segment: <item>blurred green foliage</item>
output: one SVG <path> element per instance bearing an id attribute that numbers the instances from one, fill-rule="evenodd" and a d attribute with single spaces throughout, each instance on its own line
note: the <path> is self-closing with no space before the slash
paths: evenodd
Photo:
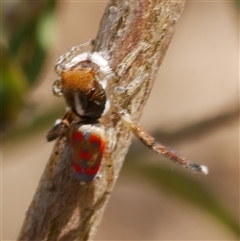
<path id="1" fill-rule="evenodd" d="M 5 130 L 16 120 L 24 105 L 27 92 L 31 86 L 35 83 L 44 63 L 48 49 L 53 30 L 53 20 L 56 1 L 29 1 L 6 1 L 2 2 L 2 17 L 1 56 L 1 87 L 0 91 L 2 104 L 1 127 Z"/>

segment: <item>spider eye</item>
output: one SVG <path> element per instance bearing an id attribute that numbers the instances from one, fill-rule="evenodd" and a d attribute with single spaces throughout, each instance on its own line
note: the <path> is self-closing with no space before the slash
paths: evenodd
<path id="1" fill-rule="evenodd" d="M 85 62 L 81 63 L 81 68 L 89 68 L 89 64 Z"/>

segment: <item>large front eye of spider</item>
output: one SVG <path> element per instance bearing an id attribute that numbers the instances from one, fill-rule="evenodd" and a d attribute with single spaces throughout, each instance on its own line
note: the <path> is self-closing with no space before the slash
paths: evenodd
<path id="1" fill-rule="evenodd" d="M 83 61 L 79 63 L 79 67 L 84 68 L 82 69 L 91 68 L 90 63 L 90 62 L 86 60 L 87 61 Z"/>
<path id="2" fill-rule="evenodd" d="M 81 66 L 83 68 L 88 68 L 89 67 L 89 63 L 88 65 L 85 61 L 85 63 L 82 63 Z"/>

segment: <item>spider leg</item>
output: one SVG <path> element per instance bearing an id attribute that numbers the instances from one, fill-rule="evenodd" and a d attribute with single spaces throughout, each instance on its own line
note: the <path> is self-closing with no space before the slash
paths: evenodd
<path id="1" fill-rule="evenodd" d="M 145 145 L 157 153 L 178 164 L 194 172 L 201 172 L 205 174 L 209 173 L 208 172 L 208 168 L 206 166 L 197 164 L 192 162 L 181 156 L 175 151 L 170 148 L 165 146 L 158 142 L 149 134 L 138 124 L 133 122 L 130 115 L 126 110 L 129 102 L 134 94 L 138 91 L 140 86 L 144 84 L 144 80 L 149 76 L 143 71 L 145 70 L 140 68 L 136 71 L 140 71 L 138 75 L 136 75 L 141 77 L 135 79 L 126 87 L 118 86 L 114 89 L 116 98 L 118 99 L 116 106 L 118 110 L 118 114 L 126 126 L 131 129 L 131 130 L 140 141 Z M 147 48 L 146 44 L 142 42 L 138 47 L 125 57 L 116 72 L 116 74 L 119 78 L 123 78 L 123 77 L 126 72 L 138 55 L 142 50 Z M 125 99 L 122 103 L 121 99 Z"/>
<path id="2" fill-rule="evenodd" d="M 66 62 L 72 57 L 74 56 L 74 54 L 82 49 L 93 45 L 94 44 L 94 40 L 90 39 L 90 40 L 84 43 L 74 46 L 65 54 L 60 56 L 57 61 L 55 65 L 55 72 L 60 75 L 63 69 L 63 68 L 62 64 Z"/>
<path id="3" fill-rule="evenodd" d="M 129 68 L 135 60 L 141 51 L 144 50 L 148 49 L 149 46 L 144 42 L 141 42 L 138 46 L 127 55 L 118 66 L 115 72 L 116 75 L 119 79 L 125 76 L 126 73 Z"/>
<path id="4" fill-rule="evenodd" d="M 54 126 L 48 133 L 46 137 L 47 141 L 49 142 L 54 140 L 58 138 L 54 147 L 53 152 L 50 158 L 50 162 L 48 167 L 49 185 L 48 183 L 49 188 L 53 188 L 53 181 L 54 171 L 59 161 L 65 145 L 66 139 L 66 133 L 69 129 L 71 124 L 73 123 L 76 116 L 71 110 L 68 110 L 65 114 L 62 120 L 58 121 Z"/>
<path id="5" fill-rule="evenodd" d="M 132 96 L 136 93 L 140 86 L 143 85 L 146 80 L 149 76 L 149 74 L 145 72 L 145 67 L 141 67 L 136 70 L 136 74 L 137 78 L 130 82 L 126 87 L 122 86 L 118 86 L 114 88 L 115 99 L 115 103 L 117 107 L 121 106 L 121 108 L 128 106 L 129 101 L 131 101 Z M 143 50 L 145 51 L 150 47 L 144 42 L 142 42 L 138 44 L 136 48 L 131 51 L 122 61 L 118 66 L 115 73 L 115 77 L 120 83 L 122 78 L 124 78 L 127 71 L 131 66 L 135 60 Z"/>
<path id="6" fill-rule="evenodd" d="M 170 148 L 163 145 L 155 140 L 151 135 L 144 131 L 144 130 L 140 125 L 135 123 L 131 120 L 131 116 L 128 114 L 126 110 L 122 110 L 118 113 L 126 126 L 128 126 L 138 139 L 145 145 L 149 148 L 157 153 L 178 164 L 185 168 L 186 168 L 193 172 L 200 172 L 206 174 L 208 174 L 208 169 L 206 166 L 197 164 L 192 162 L 181 156 L 175 151 Z"/>
<path id="7" fill-rule="evenodd" d="M 63 117 L 62 119 L 56 121 L 55 125 L 53 127 L 47 134 L 46 138 L 48 142 L 52 141 L 61 136 L 68 130 L 70 126 L 73 122 L 76 117 L 80 122 L 80 118 L 76 116 L 76 115 L 72 110 L 68 109 L 67 110 L 67 111 Z"/>
<path id="8" fill-rule="evenodd" d="M 140 72 L 135 75 L 139 76 L 136 78 L 131 82 L 126 86 L 128 87 L 119 86 L 115 87 L 114 91 L 116 98 L 119 98 L 124 99 L 122 98 L 123 96 L 125 100 L 124 103 L 126 103 L 129 98 L 133 96 L 137 91 L 139 88 L 143 83 L 149 76 L 149 74 L 145 73 L 143 68 L 138 68 L 137 72 Z"/>

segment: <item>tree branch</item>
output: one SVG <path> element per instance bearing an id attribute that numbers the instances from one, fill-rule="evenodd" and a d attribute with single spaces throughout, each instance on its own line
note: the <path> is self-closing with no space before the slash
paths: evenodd
<path id="1" fill-rule="evenodd" d="M 117 110 L 115 104 L 114 88 L 119 85 L 126 86 L 134 80 L 143 76 L 147 76 L 140 87 L 138 92 L 132 96 L 127 108 L 134 120 L 138 120 L 142 110 L 150 91 L 160 65 L 166 52 L 175 29 L 176 24 L 184 5 L 184 1 L 169 1 L 157 0 L 151 1 L 141 0 L 137 1 L 131 0 L 111 0 L 107 7 L 101 22 L 99 32 L 95 44 L 95 51 L 102 51 L 107 52 L 110 58 L 112 69 L 114 73 L 119 65 L 129 52 L 133 51 L 141 43 L 146 43 L 149 47 L 141 52 L 134 61 L 124 77 L 116 80 L 109 83 L 109 97 L 112 104 L 112 108 L 109 114 L 103 121 L 107 131 L 107 138 L 110 144 L 110 155 L 105 155 L 100 172 L 100 177 L 88 184 L 82 185 L 77 181 L 73 177 L 70 165 L 69 154 L 69 145 L 62 147 L 59 143 L 55 145 L 53 152 L 44 172 L 35 195 L 28 211 L 21 231 L 18 240 L 87 240 L 92 239 L 96 232 L 96 228 L 99 223 L 107 201 L 109 196 L 105 189 L 111 189 L 113 185 L 109 183 L 108 169 L 112 160 L 113 162 L 113 182 L 115 182 L 131 142 L 131 133 L 122 123 L 120 119 L 114 114 Z M 49 171 L 54 168 L 54 175 L 53 180 L 50 179 Z M 49 182 L 53 182 L 53 188 L 49 188 Z"/>

